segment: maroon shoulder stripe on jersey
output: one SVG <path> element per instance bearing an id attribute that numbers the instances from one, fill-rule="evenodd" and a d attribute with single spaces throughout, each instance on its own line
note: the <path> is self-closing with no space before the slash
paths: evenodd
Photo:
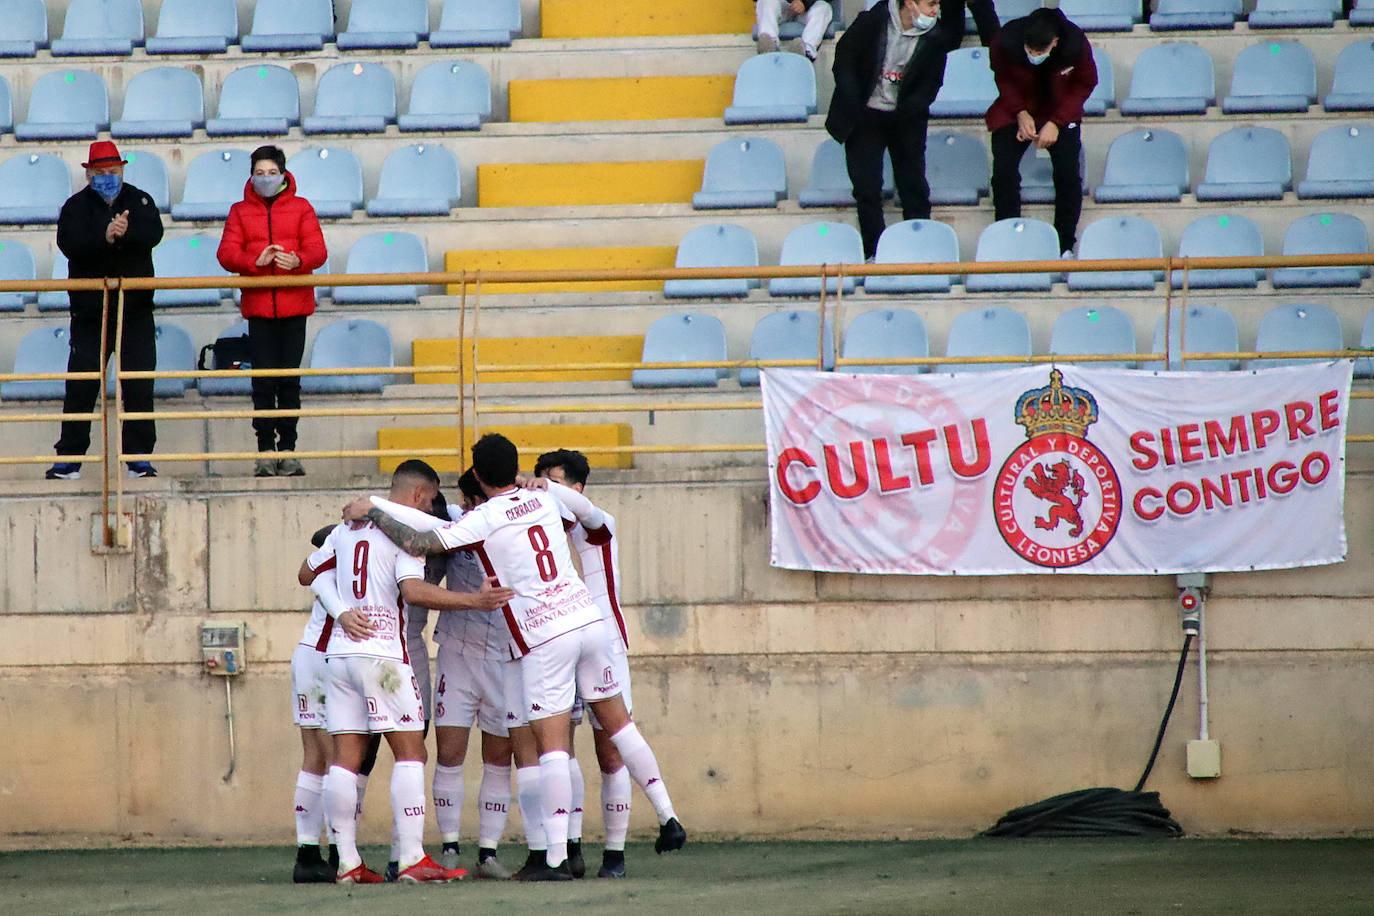
<path id="1" fill-rule="evenodd" d="M 623 640 L 628 650 L 628 637 L 625 623 L 617 598 L 614 568 L 609 529 L 603 528 L 597 530 L 605 533 L 606 537 L 599 543 L 605 575 L 608 600 Z M 591 541 L 589 536 L 589 543 L 598 543 Z"/>
<path id="2" fill-rule="evenodd" d="M 325 652 L 331 636 L 333 627 L 335 622 L 334 618 L 326 613 L 325 620 L 321 633 L 315 645 L 315 649 L 321 652 Z"/>
<path id="3" fill-rule="evenodd" d="M 313 572 L 317 574 L 324 572 L 330 569 L 336 568 L 337 564 L 337 559 L 334 555 L 325 560 L 319 567 L 313 568 Z"/>
<path id="4" fill-rule="evenodd" d="M 508 603 L 502 606 L 501 610 L 504 616 L 508 629 L 522 657 L 530 651 L 519 630 L 513 611 Z M 496 577 L 496 572 L 481 542 L 473 546 L 481 563 L 486 575 L 490 577 Z M 501 584 L 497 578 L 497 584 Z"/>

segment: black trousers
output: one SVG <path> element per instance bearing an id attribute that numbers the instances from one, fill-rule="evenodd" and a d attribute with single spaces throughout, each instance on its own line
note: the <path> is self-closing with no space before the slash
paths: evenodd
<path id="1" fill-rule="evenodd" d="M 1055 194 L 1054 226 L 1057 232 L 1061 251 L 1072 250 L 1076 241 L 1076 231 L 1082 208 L 1082 177 L 1080 168 L 1081 130 L 1077 124 L 1071 127 L 1061 128 L 1058 140 L 1049 148 Z M 1021 189 L 1020 162 L 1030 142 L 1016 139 L 1017 127 L 1013 124 L 998 129 L 991 134 L 992 164 L 991 188 L 996 220 L 1021 216 Z"/>
<path id="2" fill-rule="evenodd" d="M 904 219 L 929 219 L 931 211 L 929 188 L 926 178 L 925 156 L 928 119 L 924 114 L 916 118 L 865 108 L 856 127 L 845 142 L 846 163 L 857 208 L 857 216 L 866 258 L 874 257 L 879 239 L 885 226 L 882 195 L 884 150 L 890 153 L 897 193 L 900 199 Z"/>
<path id="3" fill-rule="evenodd" d="M 306 334 L 306 315 L 284 318 L 249 318 L 249 347 L 253 369 L 271 369 L 300 368 L 303 356 Z M 297 410 L 301 405 L 299 376 L 270 378 L 256 377 L 252 380 L 252 401 L 255 410 Z M 297 417 L 255 418 L 253 424 L 259 451 L 294 451 L 297 439 Z"/>
<path id="4" fill-rule="evenodd" d="M 71 299 L 69 372 L 102 371 L 113 354 L 117 331 L 116 297 L 111 295 L 104 353 L 101 347 L 102 306 L 100 293 L 72 293 Z M 156 335 L 151 291 L 125 293 L 124 325 L 119 362 L 124 370 L 150 371 L 156 368 Z M 86 454 L 90 445 L 92 423 L 88 420 L 70 420 L 61 422 L 60 435 L 54 449 L 59 456 L 78 456 Z M 122 423 L 121 443 L 123 452 L 145 454 L 154 451 L 156 436 L 154 420 L 135 420 Z M 66 382 L 63 413 L 89 413 L 94 409 L 102 382 L 93 379 Z M 153 411 L 153 380 L 143 379 L 122 381 L 122 406 L 125 411 Z"/>

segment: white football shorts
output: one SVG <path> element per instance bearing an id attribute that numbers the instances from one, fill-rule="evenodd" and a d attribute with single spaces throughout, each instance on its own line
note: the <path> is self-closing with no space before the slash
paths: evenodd
<path id="1" fill-rule="evenodd" d="M 463 655 L 459 650 L 440 643 L 436 664 L 437 682 L 434 699 L 434 724 L 438 727 L 470 728 L 475 722 L 483 732 L 500 737 L 507 737 L 505 690 L 505 669 L 508 663 L 500 659 L 480 659 Z"/>
<path id="2" fill-rule="evenodd" d="M 531 721 L 571 710 L 578 693 L 593 700 L 601 700 L 620 694 L 621 688 L 617 680 L 602 622 L 599 621 L 566 633 L 534 649 L 520 661 L 525 689 L 525 708 Z"/>
<path id="3" fill-rule="evenodd" d="M 620 693 L 627 710 L 633 713 L 632 694 L 628 657 L 623 641 L 617 638 L 613 642 L 610 656 L 613 676 L 620 686 Z M 596 716 L 594 709 L 590 704 L 607 697 L 594 694 L 590 697 L 579 695 L 585 704 L 586 719 L 592 727 L 599 730 L 603 728 Z M 615 651 L 615 646 L 619 646 L 619 652 Z"/>
<path id="4" fill-rule="evenodd" d="M 326 705 L 328 729 L 331 733 L 367 734 L 394 731 L 420 731 L 425 729 L 420 691 L 411 667 L 400 660 L 358 656 L 327 657 Z"/>
<path id="5" fill-rule="evenodd" d="M 327 676 L 324 653 L 311 646 L 298 643 L 291 660 L 291 676 L 294 699 L 294 723 L 302 728 L 326 729 L 326 680 Z"/>

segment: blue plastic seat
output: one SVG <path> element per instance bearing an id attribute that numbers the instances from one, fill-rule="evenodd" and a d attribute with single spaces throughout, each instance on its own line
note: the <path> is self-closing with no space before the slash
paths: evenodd
<path id="1" fill-rule="evenodd" d="M 1050 353 L 1059 356 L 1133 354 L 1137 352 L 1134 327 L 1128 315 L 1118 308 L 1106 304 L 1074 308 L 1060 314 L 1052 328 L 1050 342 Z M 1138 367 L 1135 360 L 1090 361 L 1083 364 L 1105 368 L 1132 369 Z"/>
<path id="2" fill-rule="evenodd" d="M 22 242 L 12 239 L 2 239 L 0 243 L 0 280 L 33 280 L 37 278 L 36 263 L 32 249 Z M 26 304 L 36 301 L 36 293 L 31 291 L 16 291 L 12 292 L 0 292 L 0 312 L 24 311 Z"/>
<path id="3" fill-rule="evenodd" d="M 251 379 L 247 377 L 240 378 L 228 377 L 218 378 L 199 378 L 196 383 L 200 394 L 207 397 L 226 396 L 249 397 L 251 393 Z M 248 333 L 248 321 L 242 320 L 235 322 L 220 332 L 214 339 L 238 337 L 246 337 Z M 207 360 L 206 368 L 215 368 L 213 362 Z"/>
<path id="4" fill-rule="evenodd" d="M 1163 258 L 1162 234 L 1154 223 L 1141 217 L 1125 215 L 1104 217 L 1088 225 L 1080 235 L 1077 258 L 1081 261 L 1145 258 Z M 1146 270 L 1123 271 L 1070 271 L 1067 275 L 1067 286 L 1071 291 L 1102 290 L 1152 289 L 1163 272 Z"/>
<path id="5" fill-rule="evenodd" d="M 960 260 L 958 238 L 952 227 L 944 223 L 931 220 L 913 219 L 886 226 L 879 239 L 874 260 L 875 264 L 924 263 L 954 263 Z M 864 277 L 864 288 L 867 293 L 880 294 L 895 294 L 949 292 L 953 278 L 947 274 L 869 276 Z"/>
<path id="6" fill-rule="evenodd" d="M 154 275 L 159 278 L 229 276 L 217 259 L 218 239 L 207 234 L 165 238 L 153 251 Z M 206 289 L 161 289 L 154 291 L 154 305 L 160 307 L 218 306 L 227 293 L 227 288 Z"/>
<path id="7" fill-rule="evenodd" d="M 0 162 L 0 224 L 56 224 L 60 209 L 73 192 L 72 174 L 68 166 L 55 155 L 41 153 L 23 153 Z"/>
<path id="8" fill-rule="evenodd" d="M 665 316 L 654 321 L 645 334 L 641 362 L 692 362 L 723 361 L 728 358 L 725 330 L 719 319 L 709 315 L 689 313 Z M 728 374 L 728 370 L 713 368 L 683 368 L 679 369 L 636 369 L 632 371 L 631 383 L 633 388 L 717 387 L 719 379 Z"/>
<path id="9" fill-rule="evenodd" d="M 1108 109 L 1115 106 L 1115 79 L 1113 65 L 1109 54 L 1103 47 L 1094 45 L 1092 49 L 1098 80 L 1084 105 L 1084 117 L 1103 116 Z"/>
<path id="10" fill-rule="evenodd" d="M 339 50 L 386 49 L 404 50 L 416 48 L 420 40 L 429 36 L 429 17 L 427 0 L 353 0 L 346 30 L 337 36 L 336 45 Z"/>
<path id="11" fill-rule="evenodd" d="M 17 374 L 66 372 L 70 349 L 69 332 L 65 326 L 33 329 L 21 338 L 17 350 L 13 372 Z M 10 401 L 61 400 L 65 395 L 65 382 L 59 379 L 44 380 L 7 381 L 0 384 L 0 400 Z"/>
<path id="12" fill-rule="evenodd" d="M 354 62 L 334 65 L 321 77 L 317 86 L 315 113 L 302 120 L 302 131 L 307 134 L 334 133 L 380 133 L 386 131 L 387 124 L 396 122 L 397 110 L 395 81 L 390 69 L 379 64 Z"/>
<path id="13" fill-rule="evenodd" d="M 1109 146 L 1105 163 L 1103 182 L 1094 189 L 1094 200 L 1100 203 L 1117 202 L 1177 202 L 1189 186 L 1188 151 L 1181 137 L 1172 131 L 1157 129 L 1143 129 L 1129 132 L 1118 137 Z"/>
<path id="14" fill-rule="evenodd" d="M 281 66 L 261 64 L 242 67 L 231 72 L 224 80 L 219 93 L 218 117 L 208 120 L 205 126 L 208 136 L 255 135 L 286 135 L 291 127 L 300 123 L 300 100 L 299 85 L 294 74 Z"/>
<path id="15" fill-rule="evenodd" d="M 1131 31 L 1135 23 L 1142 21 L 1142 5 L 1136 0 L 1060 0 L 1059 8 L 1073 23 L 1088 31 Z"/>
<path id="16" fill-rule="evenodd" d="M 1230 94 L 1222 100 L 1222 111 L 1227 114 L 1242 113 L 1304 112 L 1317 100 L 1315 60 L 1311 51 L 1299 43 L 1290 41 L 1268 41 L 1246 47 L 1237 54 L 1233 66 Z"/>
<path id="17" fill-rule="evenodd" d="M 756 323 L 750 339 L 749 358 L 763 361 L 809 359 L 812 366 L 803 368 L 814 368 L 818 353 L 822 353 L 821 360 L 822 371 L 831 371 L 835 367 L 831 343 L 833 332 L 829 319 L 822 338 L 817 312 L 792 310 L 765 316 Z M 743 387 L 755 387 L 759 385 L 760 369 L 753 367 L 741 367 L 739 371 L 739 384 Z"/>
<path id="18" fill-rule="evenodd" d="M 445 0 L 438 29 L 430 34 L 429 44 L 434 49 L 460 47 L 509 46 L 512 40 L 522 35 L 521 0 Z"/>
<path id="19" fill-rule="evenodd" d="M 37 307 L 40 312 L 53 311 L 69 311 L 69 299 L 67 291 L 46 291 L 37 293 Z M 54 247 L 52 264 L 49 278 L 55 280 L 64 280 L 69 279 L 68 263 L 67 259 L 60 250 Z"/>
<path id="20" fill-rule="evenodd" d="M 1374 312 L 1370 312 L 1363 323 L 1359 346 L 1364 349 L 1374 350 Z M 1354 370 L 1355 377 L 1364 378 L 1374 377 L 1374 358 L 1368 357 L 1363 357 L 1355 359 Z"/>
<path id="21" fill-rule="evenodd" d="M 192 136 L 195 129 L 205 127 L 204 99 L 200 79 L 193 71 L 178 67 L 158 67 L 137 73 L 127 85 L 124 98 L 123 117 L 109 126 L 113 138 L 182 138 Z"/>
<path id="22" fill-rule="evenodd" d="M 1249 14 L 1248 23 L 1251 29 L 1276 28 L 1330 28 L 1343 9 L 1342 0 L 1256 0 L 1255 9 Z"/>
<path id="23" fill-rule="evenodd" d="M 830 222 L 814 222 L 797 227 L 789 232 L 783 242 L 779 262 L 781 266 L 804 265 L 862 265 L 865 261 L 861 237 L 856 229 L 849 224 Z M 780 277 L 769 280 L 769 293 L 773 296 L 819 296 L 821 291 L 821 277 Z M 828 294 L 840 291 L 839 277 L 827 277 L 825 283 Z M 845 294 L 853 293 L 858 281 L 852 276 L 844 276 L 843 289 Z"/>
<path id="24" fill-rule="evenodd" d="M 362 207 L 364 193 L 362 167 L 357 155 L 348 149 L 340 147 L 313 147 L 300 150 L 287 160 L 287 169 L 296 180 L 298 194 L 310 202 L 318 217 L 326 219 L 346 219 L 352 216 L 353 211 Z"/>
<path id="25" fill-rule="evenodd" d="M 172 217 L 177 220 L 224 220 L 232 205 L 243 198 L 244 186 L 251 171 L 250 152 L 240 149 L 206 151 L 191 161 L 187 168 L 182 199 L 171 207 Z"/>
<path id="26" fill-rule="evenodd" d="M 1058 236 L 1053 227 L 1044 221 L 1022 217 L 999 220 L 986 227 L 979 236 L 975 258 L 975 262 L 998 261 L 1045 261 L 1058 260 L 1060 256 Z M 965 288 L 970 292 L 1031 291 L 1049 291 L 1055 278 L 1051 273 L 1002 274 L 995 273 L 976 274 L 970 273 L 965 280 Z"/>
<path id="27" fill-rule="evenodd" d="M 735 79 L 732 104 L 724 110 L 724 123 L 729 124 L 746 124 L 792 122 L 805 122 L 809 116 L 817 112 L 817 92 L 814 65 L 802 55 L 774 52 L 749 58 L 740 66 Z"/>
<path id="28" fill-rule="evenodd" d="M 803 208 L 824 207 L 850 207 L 855 205 L 843 147 L 828 136 L 817 147 L 813 157 L 807 187 L 798 194 L 798 205 Z M 895 192 L 895 183 L 889 154 L 884 150 L 883 165 L 883 185 L 885 197 L 892 197 Z"/>
<path id="29" fill-rule="evenodd" d="M 760 138 L 747 137 L 722 141 L 711 148 L 706 158 L 701 189 L 692 196 L 693 209 L 775 208 L 779 200 L 786 198 L 786 174 L 782 150 L 773 141 Z"/>
<path id="30" fill-rule="evenodd" d="M 1042 0 L 1001 0 L 996 5 L 995 11 L 998 17 L 1000 24 L 1004 25 L 1011 20 L 1024 17 L 1034 10 L 1043 6 Z M 865 8 L 871 7 L 874 3 L 864 0 Z M 970 27 L 972 24 L 971 15 L 968 19 Z"/>
<path id="31" fill-rule="evenodd" d="M 155 372 L 195 371 L 197 352 L 189 333 L 182 327 L 168 323 L 158 322 L 155 327 Z M 181 397 L 190 389 L 195 387 L 195 378 L 187 377 L 156 378 L 153 383 L 153 393 L 155 398 Z"/>
<path id="32" fill-rule="evenodd" d="M 1015 356 L 1030 357 L 1032 350 L 1030 329 L 1027 319 L 1021 312 L 1006 307 L 984 307 L 961 312 L 951 323 L 947 337 L 945 357 Z M 945 373 L 964 373 L 1002 370 L 1016 367 L 1024 363 L 946 363 L 936 367 L 935 371 Z"/>
<path id="33" fill-rule="evenodd" d="M 377 196 L 366 203 L 367 214 L 374 217 L 447 216 L 451 209 L 459 205 L 461 196 L 459 164 L 455 154 L 439 144 L 415 144 L 392 150 L 383 162 Z"/>
<path id="34" fill-rule="evenodd" d="M 81 70 L 48 71 L 35 81 L 30 92 L 26 121 L 15 125 L 15 140 L 94 140 L 100 131 L 109 130 L 110 112 L 106 84 L 98 74 Z"/>
<path id="35" fill-rule="evenodd" d="M 1374 43 L 1366 39 L 1356 42 L 1344 48 L 1337 57 L 1334 67 L 1331 91 L 1323 98 L 1323 106 L 1326 111 L 1365 111 L 1374 110 Z"/>
<path id="36" fill-rule="evenodd" d="M 334 40 L 335 28 L 331 0 L 256 0 L 250 33 L 242 37 L 241 48 L 247 52 L 320 51 L 325 42 Z"/>
<path id="37" fill-rule="evenodd" d="M 1156 7 L 1149 20 L 1149 27 L 1155 31 L 1232 29 L 1242 12 L 1242 0 L 1158 0 Z"/>
<path id="38" fill-rule="evenodd" d="M 1214 306 L 1190 305 L 1186 309 L 1172 308 L 1169 325 L 1169 353 L 1167 369 L 1172 372 L 1185 369 L 1192 371 L 1231 371 L 1239 368 L 1239 359 L 1179 359 L 1185 348 L 1181 341 L 1185 341 L 1187 353 L 1214 353 L 1235 352 L 1239 351 L 1239 336 L 1235 320 L 1226 309 Z M 1151 353 L 1158 355 L 1165 355 L 1165 318 L 1161 315 L 1154 328 Z M 1159 371 L 1166 370 L 1165 360 L 1144 362 L 1141 369 Z"/>
<path id="39" fill-rule="evenodd" d="M 47 48 L 49 43 L 48 18 L 45 0 L 9 0 L 4 5 L 4 15 L 0 19 L 0 57 L 34 57 L 39 49 Z"/>
<path id="40" fill-rule="evenodd" d="M 429 267 L 424 241 L 415 234 L 403 232 L 377 232 L 358 239 L 350 250 L 345 269 L 345 274 L 366 274 L 428 272 Z M 396 285 L 336 287 L 333 291 L 332 300 L 337 304 L 416 303 L 420 293 L 418 284 L 400 284 Z"/>
<path id="41" fill-rule="evenodd" d="M 1297 185 L 1297 197 L 1302 198 L 1374 197 L 1374 124 L 1360 124 L 1328 128 L 1314 137 L 1309 150 L 1305 179 Z"/>
<path id="42" fill-rule="evenodd" d="M 1053 163 L 1048 150 L 1038 150 L 1033 143 L 1028 145 L 1020 163 L 1021 187 L 1020 198 L 1023 204 L 1052 204 L 1056 198 L 1053 177 Z M 1079 155 L 1079 173 L 1082 179 L 1086 181 L 1086 152 L 1080 144 Z M 1086 193 L 1085 186 L 1082 193 Z"/>
<path id="43" fill-rule="evenodd" d="M 1351 27 L 1365 27 L 1374 25 L 1374 0 L 1355 0 L 1353 8 L 1349 11 L 1348 20 Z"/>
<path id="44" fill-rule="evenodd" d="M 1288 227 L 1283 238 L 1282 255 L 1339 254 L 1368 254 L 1370 250 L 1365 224 L 1358 218 L 1347 213 L 1314 213 L 1296 219 Z M 1369 266 L 1334 266 L 1330 267 L 1278 268 L 1273 271 L 1271 281 L 1275 288 L 1311 287 L 1358 287 L 1370 273 Z"/>
<path id="45" fill-rule="evenodd" d="M 981 47 L 955 49 L 947 55 L 944 80 L 930 108 L 930 117 L 967 118 L 982 118 L 999 93 L 988 60 L 988 50 Z"/>
<path id="46" fill-rule="evenodd" d="M 929 187 L 931 203 L 937 205 L 963 205 L 976 206 L 981 198 L 989 194 L 990 166 L 987 148 L 981 140 L 967 134 L 936 132 L 928 135 L 926 145 L 926 175 Z"/>
<path id="47" fill-rule="evenodd" d="M 229 46 L 238 43 L 238 18 L 236 0 L 162 0 L 155 34 L 147 39 L 146 49 L 149 54 L 184 54 L 205 55 L 225 53 Z"/>
<path id="48" fill-rule="evenodd" d="M 7 133 L 13 131 L 13 101 L 11 89 L 8 81 L 0 76 L 0 133 Z"/>
<path id="49" fill-rule="evenodd" d="M 53 56 L 79 56 L 130 55 L 134 47 L 144 45 L 144 20 L 141 0 L 68 0 L 64 22 L 63 37 L 52 42 L 51 49 Z"/>
<path id="50" fill-rule="evenodd" d="M 1291 154 L 1287 138 L 1282 132 L 1272 128 L 1251 126 L 1232 129 L 1216 137 L 1209 147 L 1204 176 L 1195 193 L 1198 200 L 1280 200 L 1292 186 Z"/>
<path id="51" fill-rule="evenodd" d="M 924 322 L 916 312 L 908 309 L 886 309 L 880 308 L 861 313 L 851 320 L 844 337 L 841 354 L 844 359 L 873 359 L 926 358 L 930 357 L 928 335 Z M 852 364 L 835 367 L 837 372 L 857 374 L 885 374 L 914 375 L 930 372 L 930 364 L 908 364 L 874 365 Z"/>
<path id="52" fill-rule="evenodd" d="M 160 157 L 155 154 L 140 150 L 122 150 L 122 154 L 127 161 L 124 172 L 125 182 L 147 193 L 160 212 L 167 213 L 170 209 L 170 179 L 166 164 Z"/>
<path id="53" fill-rule="evenodd" d="M 312 346 L 309 369 L 391 367 L 395 365 L 391 333 L 381 323 L 363 319 L 346 319 L 324 326 L 316 335 Z M 375 375 L 302 376 L 301 393 L 312 394 L 335 393 L 379 393 L 397 377 L 391 375 Z"/>
<path id="54" fill-rule="evenodd" d="M 1148 47 L 1139 54 L 1132 68 L 1129 96 L 1120 103 L 1122 115 L 1133 116 L 1164 114 L 1203 114 L 1216 100 L 1214 65 L 1210 54 L 1196 43 L 1172 42 Z"/>
<path id="55" fill-rule="evenodd" d="M 691 229 L 679 242 L 675 258 L 675 268 L 737 267 L 756 267 L 760 264 L 757 243 L 749 230 L 733 225 L 707 225 Z M 726 278 L 722 279 L 671 279 L 664 282 L 664 296 L 670 298 L 713 297 L 743 297 L 760 284 L 757 278 Z"/>
<path id="56" fill-rule="evenodd" d="M 1180 237 L 1178 257 L 1217 257 L 1264 256 L 1263 239 L 1258 225 L 1247 217 L 1231 213 L 1203 216 L 1187 224 Z M 1187 271 L 1187 284 L 1190 289 L 1213 288 L 1255 288 L 1264 271 L 1256 268 L 1228 268 L 1224 269 L 1191 269 Z M 1175 289 L 1182 288 L 1185 280 L 1183 270 L 1175 270 L 1172 275 L 1172 284 Z"/>
<path id="57" fill-rule="evenodd" d="M 1343 334 L 1339 317 L 1330 307 L 1317 304 L 1289 304 L 1274 307 L 1262 316 L 1258 328 L 1255 347 L 1255 352 L 1335 351 L 1344 349 Z M 1326 361 L 1330 357 L 1257 359 L 1248 361 L 1246 368 L 1269 368 Z"/>
<path id="58" fill-rule="evenodd" d="M 441 61 L 424 66 L 415 76 L 410 93 L 408 112 L 396 118 L 400 132 L 467 130 L 478 130 L 491 116 L 491 87 L 489 74 L 481 65 L 473 62 Z"/>

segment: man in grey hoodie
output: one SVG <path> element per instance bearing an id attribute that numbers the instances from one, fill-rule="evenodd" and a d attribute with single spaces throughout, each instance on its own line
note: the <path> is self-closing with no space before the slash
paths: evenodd
<path id="1" fill-rule="evenodd" d="M 925 148 L 929 111 L 943 81 L 946 55 L 963 40 L 965 0 L 883 0 L 858 16 L 836 44 L 833 68 L 835 87 L 826 121 L 827 132 L 844 146 L 866 258 L 872 258 L 885 225 L 882 209 L 882 161 L 884 149 L 889 152 L 904 219 L 930 218 L 929 188 L 925 175 Z M 992 0 L 967 0 L 984 45 L 990 43 L 998 25 Z"/>

